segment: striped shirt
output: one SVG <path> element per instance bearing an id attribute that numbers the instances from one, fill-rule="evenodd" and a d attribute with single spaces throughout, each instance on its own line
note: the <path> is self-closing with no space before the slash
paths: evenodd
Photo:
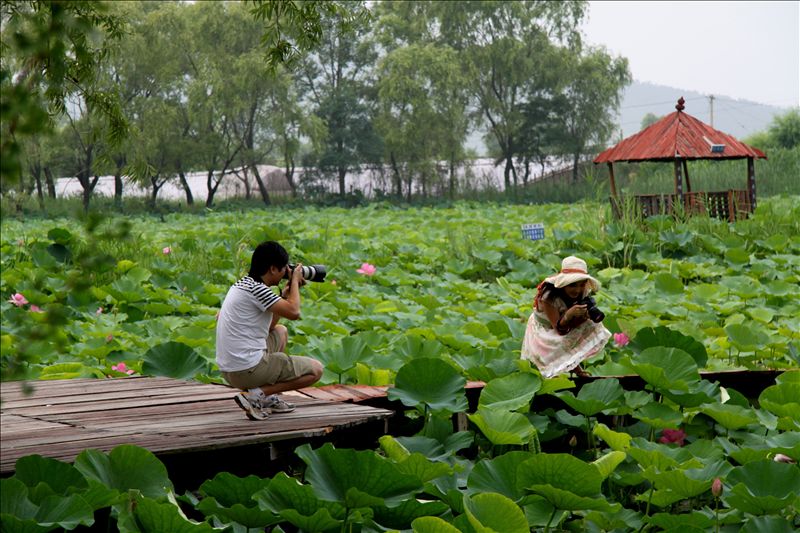
<path id="1" fill-rule="evenodd" d="M 245 276 L 236 282 L 229 290 L 224 300 L 217 320 L 216 337 L 216 361 L 221 371 L 230 372 L 245 370 L 257 365 L 264 353 L 273 313 L 269 309 L 281 299 L 271 288 L 249 276 Z"/>

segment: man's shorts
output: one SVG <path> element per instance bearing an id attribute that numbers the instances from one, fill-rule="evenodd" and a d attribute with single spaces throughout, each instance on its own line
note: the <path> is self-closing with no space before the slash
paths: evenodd
<path id="1" fill-rule="evenodd" d="M 224 379 L 232 386 L 244 390 L 282 382 L 290 381 L 299 377 L 313 373 L 315 360 L 309 357 L 301 356 L 290 356 L 282 352 L 275 351 L 279 345 L 280 339 L 276 330 L 272 330 L 267 340 L 267 348 L 258 364 L 249 369 L 231 372 L 221 372 Z"/>

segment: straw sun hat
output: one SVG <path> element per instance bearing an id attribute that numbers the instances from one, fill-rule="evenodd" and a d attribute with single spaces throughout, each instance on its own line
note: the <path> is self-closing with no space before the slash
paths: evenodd
<path id="1" fill-rule="evenodd" d="M 563 259 L 562 264 L 562 268 L 560 272 L 545 279 L 544 282 L 552 284 L 555 288 L 561 288 L 579 281 L 586 280 L 588 288 L 595 292 L 599 290 L 600 284 L 596 279 L 589 275 L 586 262 L 579 258 L 574 256 L 570 256 Z"/>

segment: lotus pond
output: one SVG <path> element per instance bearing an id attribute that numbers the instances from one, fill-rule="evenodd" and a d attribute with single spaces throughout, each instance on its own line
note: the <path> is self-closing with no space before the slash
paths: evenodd
<path id="1" fill-rule="evenodd" d="M 539 206 L 460 204 L 447 208 L 403 209 L 380 205 L 357 209 L 303 209 L 131 218 L 2 222 L 2 367 L 4 379 L 104 378 L 138 374 L 221 381 L 213 362 L 215 314 L 228 287 L 246 270 L 253 245 L 270 238 L 285 243 L 294 260 L 328 265 L 328 279 L 303 287 L 303 319 L 290 324 L 292 353 L 315 356 L 327 365 L 323 383 L 395 384 L 389 396 L 402 402 L 419 422 L 418 434 L 382 438 L 379 451 L 300 447 L 296 454 L 306 466 L 303 477 L 239 478 L 223 472 L 187 494 L 175 495 L 163 464 L 146 450 L 124 445 L 107 454 L 87 449 L 72 465 L 36 456 L 20 459 L 15 476 L 3 480 L 0 515 L 4 529 L 26 531 L 85 528 L 107 519 L 122 531 L 417 531 L 422 532 L 477 531 L 792 531 L 799 525 L 800 459 L 800 376 L 797 344 L 800 339 L 800 197 L 763 200 L 753 218 L 731 224 L 701 217 L 683 222 L 655 217 L 644 222 L 611 220 L 607 207 L 592 203 Z M 559 267 L 563 255 L 583 257 L 604 287 L 596 299 L 616 340 L 586 366 L 596 377 L 638 373 L 647 385 L 641 390 L 624 390 L 617 379 L 596 380 L 573 393 L 574 383 L 565 376 L 543 380 L 518 354 L 536 284 Z M 752 398 L 701 377 L 701 370 L 784 368 L 776 383 Z M 454 432 L 451 416 L 468 408 L 463 387 L 467 378 L 487 382 L 467 430 Z M 546 239 L 531 242 L 521 237 L 520 224 L 543 222 Z"/>

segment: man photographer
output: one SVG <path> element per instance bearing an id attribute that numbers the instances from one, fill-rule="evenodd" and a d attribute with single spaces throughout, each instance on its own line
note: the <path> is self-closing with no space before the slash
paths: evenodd
<path id="1" fill-rule="evenodd" d="M 289 255 L 283 246 L 272 240 L 258 244 L 253 253 L 248 274 L 236 282 L 227 292 L 218 316 L 216 332 L 216 361 L 224 379 L 232 386 L 243 390 L 233 398 L 251 420 L 266 420 L 270 413 L 287 413 L 294 410 L 296 406 L 278 397 L 278 393 L 307 387 L 320 380 L 324 365 L 310 357 L 286 355 L 285 350 L 288 338 L 287 328 L 277 322 L 282 318 L 295 321 L 300 318 L 300 287 L 305 283 L 303 266 L 298 264 L 292 268 L 289 264 Z M 279 296 L 270 289 L 287 276 L 289 280 Z"/>

